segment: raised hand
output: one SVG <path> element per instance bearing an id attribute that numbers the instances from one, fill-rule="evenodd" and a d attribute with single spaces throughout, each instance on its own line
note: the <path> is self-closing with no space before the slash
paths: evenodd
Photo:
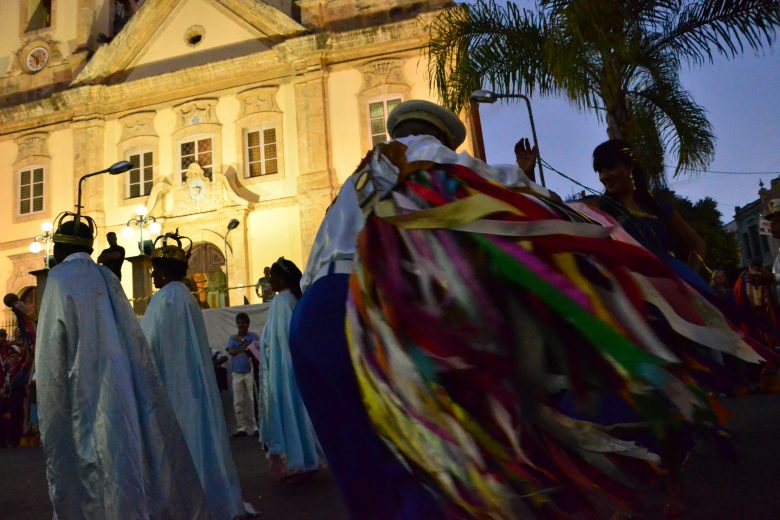
<path id="1" fill-rule="evenodd" d="M 539 156 L 538 152 L 538 148 L 535 144 L 532 148 L 529 141 L 527 138 L 521 138 L 515 145 L 514 149 L 516 158 L 517 165 L 523 170 L 530 180 L 535 181 L 535 174 L 534 169 Z"/>

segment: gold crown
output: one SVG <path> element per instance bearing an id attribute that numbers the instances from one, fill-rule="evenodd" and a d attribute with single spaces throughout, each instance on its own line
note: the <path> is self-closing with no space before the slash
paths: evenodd
<path id="1" fill-rule="evenodd" d="M 159 258 L 175 260 L 187 264 L 190 257 L 192 246 L 192 241 L 188 237 L 179 235 L 178 230 L 172 233 L 167 233 L 164 235 L 158 236 L 154 243 L 155 248 L 152 253 L 152 258 Z M 185 250 L 181 242 L 186 239 L 189 243 L 189 247 Z M 158 248 L 157 243 L 162 240 L 162 245 Z M 174 241 L 175 245 L 168 242 L 170 240 Z"/>
<path id="2" fill-rule="evenodd" d="M 56 244 L 65 244 L 82 246 L 92 248 L 97 232 L 97 227 L 94 221 L 91 217 L 78 214 L 67 211 L 59 214 L 55 221 L 55 232 L 52 237 L 52 241 Z M 90 237 L 81 236 L 77 233 L 82 226 L 89 230 Z M 68 232 L 63 232 L 61 227 L 73 222 L 73 229 Z"/>

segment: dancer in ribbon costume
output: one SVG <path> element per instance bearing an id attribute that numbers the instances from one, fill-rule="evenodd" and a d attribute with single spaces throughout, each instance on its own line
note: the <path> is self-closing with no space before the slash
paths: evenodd
<path id="1" fill-rule="evenodd" d="M 57 220 L 57 229 L 53 237 L 56 266 L 50 271 L 39 317 L 36 356 L 40 431 L 46 457 L 48 483 L 55 519 L 164 518 L 211 519 L 199 480 L 183 435 L 162 385 L 147 342 L 118 280 L 107 268 L 97 265 L 90 257 L 96 230 L 92 219 L 64 213 Z"/>
<path id="2" fill-rule="evenodd" d="M 365 222 L 364 210 L 373 199 L 385 196 L 398 182 L 398 169 L 384 168 L 381 174 L 370 177 L 361 169 L 344 183 L 337 198 L 328 210 L 316 236 L 301 282 L 303 297 L 296 307 L 290 327 L 290 345 L 298 385 L 333 474 L 352 517 L 379 519 L 414 518 L 438 518 L 443 514 L 442 506 L 425 485 L 408 471 L 375 433 L 363 404 L 348 351 L 344 328 L 348 282 L 357 248 L 357 238 Z M 454 152 L 465 140 L 466 128 L 456 115 L 436 104 L 420 100 L 409 100 L 398 105 L 388 117 L 388 130 L 393 139 L 404 145 L 394 149 L 410 161 L 429 161 L 464 165 L 491 181 L 548 194 L 546 189 L 533 183 L 517 165 L 490 166 L 464 153 Z"/>
<path id="3" fill-rule="evenodd" d="M 261 363 L 261 397 L 259 401 L 260 442 L 266 445 L 272 473 L 290 483 L 298 481 L 307 474 L 316 471 L 325 465 L 325 458 L 298 389 L 290 356 L 289 337 L 290 321 L 301 294 L 300 286 L 301 272 L 293 262 L 281 258 L 270 267 L 269 281 L 276 294 L 271 303 L 260 343 Z"/>
<path id="4" fill-rule="evenodd" d="M 201 483 L 212 518 L 229 520 L 244 513 L 238 476 L 231 450 L 220 397 L 216 382 L 206 330 L 201 311 L 193 295 L 182 281 L 186 274 L 191 246 L 186 251 L 181 243 L 188 237 L 179 236 L 177 231 L 157 238 L 152 255 L 152 279 L 159 290 L 152 298 L 140 324 L 149 342 L 162 382 L 182 431 Z"/>
<path id="5" fill-rule="evenodd" d="M 546 390 L 554 372 L 563 374 L 575 394 L 616 395 L 644 422 L 644 433 L 653 437 L 645 446 L 659 453 L 677 428 L 707 428 L 722 421 L 721 409 L 693 379 L 702 368 L 688 354 L 695 347 L 722 351 L 753 362 L 761 358 L 720 313 L 663 263 L 643 247 L 610 239 L 613 230 L 566 206 L 527 190 L 508 189 L 461 165 L 410 161 L 406 143 L 401 140 L 375 147 L 356 173 L 357 200 L 367 213 L 351 281 L 347 331 L 353 363 L 372 423 L 408 466 L 450 504 L 470 516 L 498 518 L 558 518 L 570 515 L 599 515 L 604 509 L 631 511 L 639 506 L 634 482 L 659 461 L 657 456 L 632 442 L 616 438 L 597 423 L 577 420 L 560 407 L 558 396 Z M 386 197 L 375 193 L 375 186 L 394 176 L 399 182 Z M 675 334 L 681 341 L 667 344 L 658 337 L 661 328 L 665 338 Z"/>

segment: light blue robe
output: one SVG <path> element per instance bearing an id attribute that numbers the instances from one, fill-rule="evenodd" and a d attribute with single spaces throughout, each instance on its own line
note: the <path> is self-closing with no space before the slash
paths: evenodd
<path id="1" fill-rule="evenodd" d="M 298 390 L 289 349 L 289 327 L 293 311 L 297 303 L 295 296 L 288 289 L 278 293 L 271 302 L 267 321 L 261 339 L 261 380 L 262 394 L 259 401 L 259 411 L 261 427 L 260 441 L 268 446 L 268 456 L 277 455 L 283 457 L 287 475 L 317 470 L 325 464 L 325 458 Z"/>
<path id="2" fill-rule="evenodd" d="M 152 297 L 141 324 L 150 345 L 165 388 L 184 435 L 204 490 L 209 508 L 215 520 L 228 520 L 243 513 L 240 487 L 234 460 L 230 448 L 222 405 L 216 381 L 210 349 L 201 310 L 188 288 L 182 282 L 170 282 Z"/>
<path id="3" fill-rule="evenodd" d="M 107 268 L 95 264 L 87 253 L 75 253 L 50 271 L 39 316 L 37 349 L 35 359 L 40 430 L 46 458 L 49 492 L 56 519 L 211 519 L 192 460 L 153 361 L 148 344 L 118 280 Z"/>

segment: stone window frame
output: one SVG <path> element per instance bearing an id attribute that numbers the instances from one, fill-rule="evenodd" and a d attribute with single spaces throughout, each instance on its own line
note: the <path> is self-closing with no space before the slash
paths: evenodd
<path id="1" fill-rule="evenodd" d="M 129 160 L 130 155 L 143 151 L 151 151 L 153 155 L 152 170 L 152 187 L 159 181 L 159 137 L 155 135 L 139 135 L 141 136 L 131 137 L 120 141 L 117 148 L 119 160 Z M 131 198 L 129 196 L 129 172 L 119 176 L 116 180 L 116 198 L 118 206 L 135 206 L 148 195 L 143 195 Z"/>
<path id="2" fill-rule="evenodd" d="M 37 219 L 46 214 L 48 194 L 47 183 L 49 176 L 48 165 L 41 162 L 34 161 L 29 164 L 16 167 L 15 180 L 14 186 L 15 192 L 14 212 L 17 219 L 26 219 L 31 217 Z M 32 204 L 34 197 L 32 193 L 32 188 L 35 183 L 32 177 L 33 173 L 36 169 L 41 169 L 43 173 L 42 186 L 43 193 L 41 197 L 42 201 L 42 206 L 41 210 L 35 211 L 32 210 Z M 25 213 L 21 213 L 21 204 L 22 200 L 21 193 L 22 184 L 21 180 L 21 176 L 24 171 L 29 171 L 31 175 L 31 179 L 30 188 L 31 188 L 30 201 L 31 207 L 29 212 Z"/>
<path id="3" fill-rule="evenodd" d="M 223 124 L 219 121 L 216 108 L 219 100 L 215 98 L 200 98 L 187 101 L 173 107 L 174 112 L 177 118 L 176 127 L 171 136 L 172 146 L 173 170 L 175 178 L 174 186 L 179 187 L 183 186 L 181 164 L 181 144 L 188 141 L 208 137 L 212 139 L 212 183 L 216 175 L 223 174 L 222 135 Z"/>
<path id="4" fill-rule="evenodd" d="M 151 147 L 141 147 L 128 150 L 125 155 L 125 160 L 130 161 L 130 157 L 137 154 L 141 159 L 141 164 L 139 168 L 140 177 L 139 182 L 141 185 L 141 194 L 137 196 L 133 197 L 131 193 L 131 177 L 130 173 L 132 169 L 128 171 L 125 176 L 126 180 L 124 184 L 124 198 L 127 200 L 133 200 L 149 196 L 155 181 L 155 165 L 157 161 L 156 155 L 154 151 Z M 144 193 L 143 185 L 148 182 L 144 179 L 145 171 L 148 167 L 151 167 L 151 175 L 149 193 Z M 150 165 L 143 164 L 143 158 L 148 153 L 152 154 L 152 161 Z"/>
<path id="5" fill-rule="evenodd" d="M 219 172 L 218 163 L 220 166 L 221 153 L 220 132 L 216 131 L 210 132 L 195 131 L 191 132 L 183 132 L 183 135 L 177 135 L 174 139 L 174 155 L 175 160 L 174 169 L 174 173 L 176 181 L 176 186 L 181 186 L 185 184 L 183 177 L 183 171 L 181 167 L 181 145 L 187 142 L 203 140 L 207 138 L 211 140 L 211 152 L 212 156 L 211 169 L 211 180 L 213 183 L 215 175 Z M 216 151 L 219 143 L 219 153 Z"/>
<path id="6" fill-rule="evenodd" d="M 376 145 L 373 142 L 374 135 L 372 126 L 372 119 L 370 113 L 370 105 L 375 103 L 382 102 L 383 104 L 385 129 L 386 140 L 390 139 L 389 133 L 387 129 L 387 120 L 389 116 L 388 102 L 391 101 L 399 100 L 399 104 L 405 100 L 403 96 L 399 94 L 387 94 L 366 101 L 366 119 L 364 120 L 365 126 L 364 132 L 367 132 L 367 137 L 370 149 Z"/>
<path id="7" fill-rule="evenodd" d="M 52 161 L 48 151 L 48 133 L 37 132 L 32 134 L 24 135 L 16 140 L 18 147 L 17 158 L 13 165 L 13 203 L 14 207 L 11 213 L 13 223 L 24 223 L 47 219 L 51 219 L 52 197 L 52 191 L 49 185 L 52 174 Z M 43 211 L 21 215 L 19 212 L 20 172 L 31 167 L 42 167 L 44 171 L 44 194 Z"/>
<path id="8" fill-rule="evenodd" d="M 51 0 L 50 24 L 46 27 L 29 31 L 26 30 L 29 23 L 30 14 L 29 11 L 29 0 L 19 0 L 19 35 L 22 40 L 24 40 L 47 33 L 56 31 L 56 26 L 55 22 L 57 18 L 58 10 L 58 4 L 61 3 L 56 0 Z"/>
<path id="9" fill-rule="evenodd" d="M 404 60 L 395 58 L 371 61 L 359 67 L 363 75 L 363 84 L 357 97 L 359 105 L 360 138 L 362 150 L 361 155 L 372 149 L 370 122 L 369 103 L 384 99 L 400 98 L 402 102 L 411 98 L 412 87 L 405 78 L 403 72 Z"/>
<path id="10" fill-rule="evenodd" d="M 243 183 L 250 184 L 281 180 L 286 178 L 284 155 L 284 139 L 283 116 L 281 112 L 259 112 L 239 118 L 236 123 L 238 138 L 241 148 L 239 169 Z M 277 173 L 255 176 L 249 176 L 249 170 L 248 159 L 247 134 L 252 131 L 269 129 L 273 127 L 276 131 Z"/>

